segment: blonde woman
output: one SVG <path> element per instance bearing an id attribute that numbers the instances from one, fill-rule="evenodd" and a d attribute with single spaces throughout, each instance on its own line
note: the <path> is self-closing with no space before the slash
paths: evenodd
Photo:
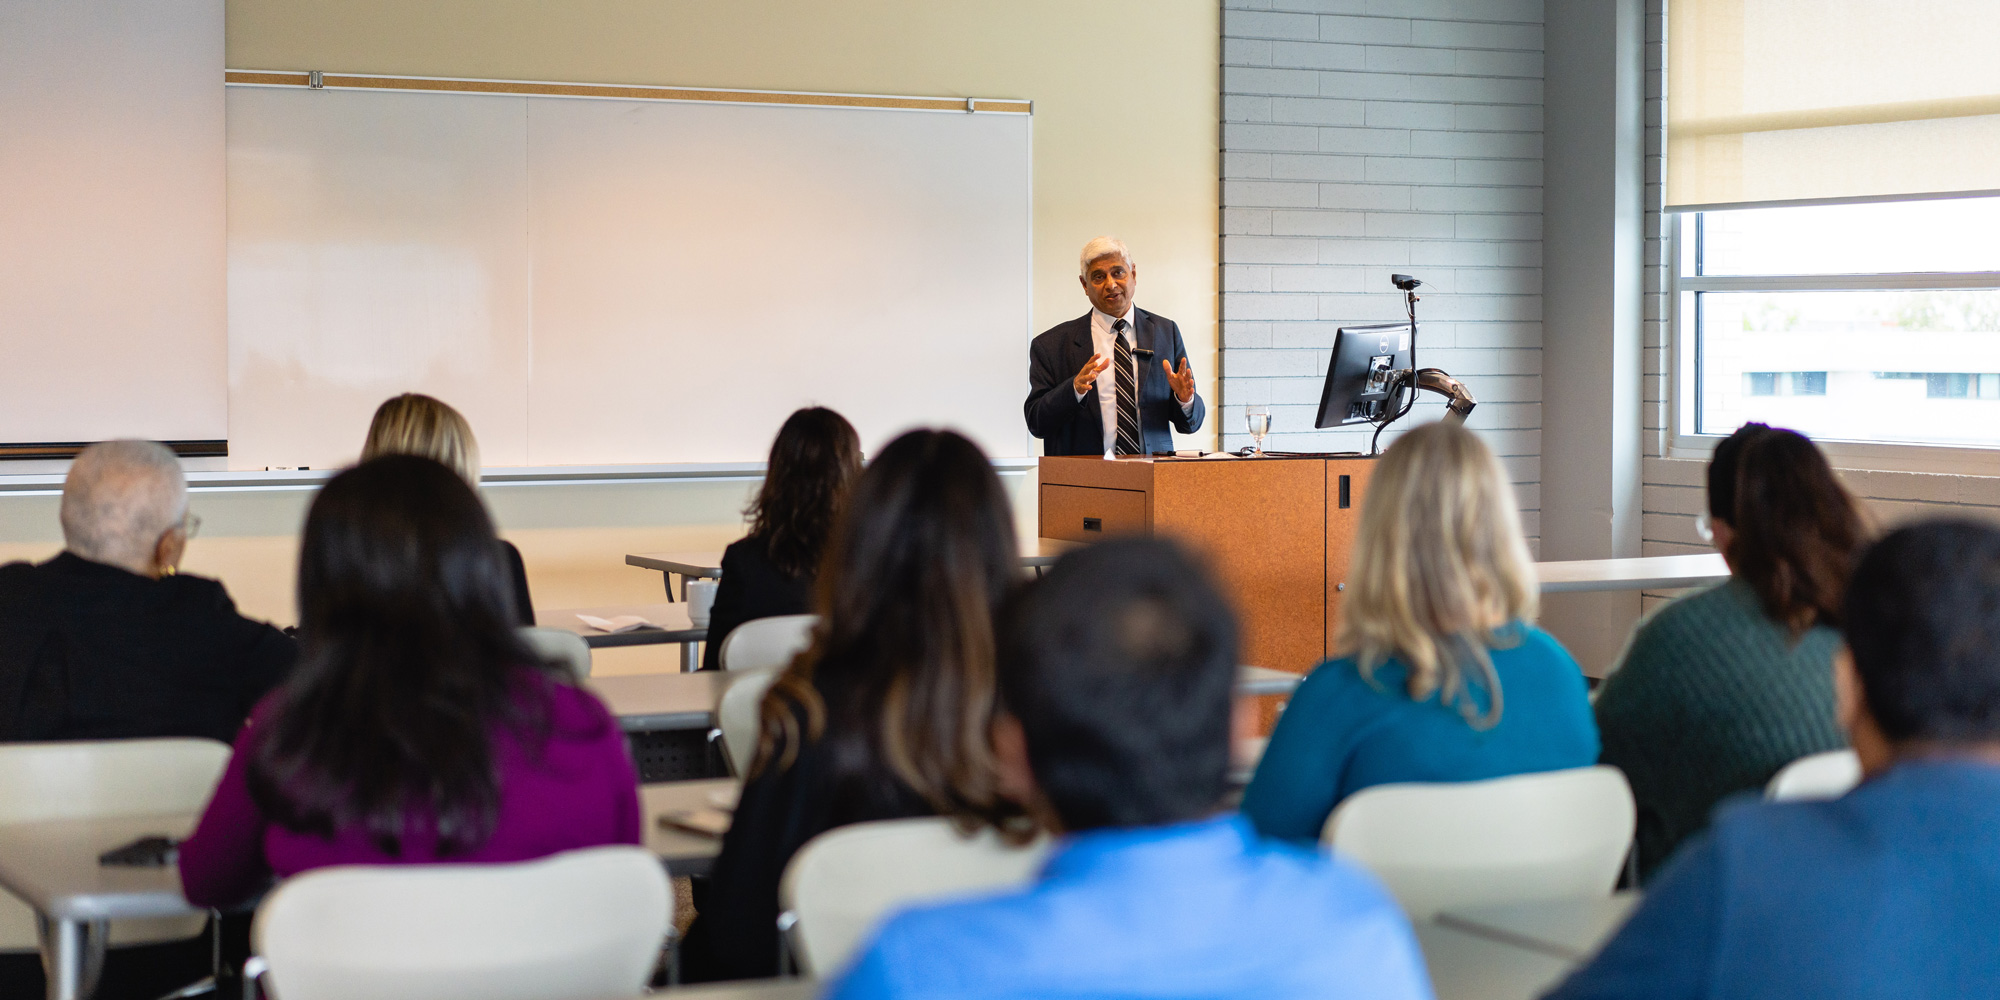
<path id="1" fill-rule="evenodd" d="M 1537 610 L 1537 585 L 1505 473 L 1485 444 L 1462 427 L 1433 423 L 1408 432 L 1381 457 L 1368 488 L 1338 640 L 1346 655 L 1324 662 L 1299 687 L 1282 716 L 1242 802 L 1243 812 L 1264 835 L 1299 842 L 1316 841 L 1334 806 L 1353 792 L 1376 784 L 1473 780 L 1594 764 L 1600 749 L 1585 682 L 1577 664 L 1553 637 L 1530 624 Z"/>
<path id="2" fill-rule="evenodd" d="M 451 469 L 478 491 L 481 466 L 477 441 L 468 421 L 451 406 L 431 396 L 407 392 L 382 402 L 373 416 L 361 456 L 363 462 L 383 455 L 400 454 L 430 458 Z M 534 613 L 522 556 L 516 547 L 503 539 L 499 541 L 512 583 L 515 621 L 523 625 L 534 625 Z"/>

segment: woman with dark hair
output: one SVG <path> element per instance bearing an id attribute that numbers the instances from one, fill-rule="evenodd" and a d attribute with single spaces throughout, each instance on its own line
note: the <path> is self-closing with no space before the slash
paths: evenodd
<path id="1" fill-rule="evenodd" d="M 762 704 L 762 739 L 753 765 L 683 950 L 683 973 L 691 981 L 759 977 L 777 973 L 778 886 L 783 870 L 800 845 L 825 830 L 857 822 L 937 814 L 1006 826 L 1019 810 L 999 796 L 989 734 L 996 699 L 993 615 L 1018 576 L 1018 553 L 1007 497 L 986 456 L 956 432 L 921 430 L 900 436 L 873 460 L 857 482 L 815 587 L 815 610 L 822 616 L 811 646 L 782 673 Z"/>
<path id="2" fill-rule="evenodd" d="M 269 878 L 336 864 L 521 861 L 579 847 L 640 841 L 637 781 L 621 731 L 603 706 L 522 644 L 512 619 L 509 572 L 484 507 L 464 479 L 432 459 L 394 454 L 366 462 L 333 478 L 314 501 L 306 522 L 297 580 L 303 651 L 292 679 L 259 703 L 237 741 L 234 755 L 194 835 L 181 846 L 179 864 L 186 895 L 197 907 L 233 904 L 255 895 Z"/>
<path id="3" fill-rule="evenodd" d="M 1835 720 L 1832 658 L 1839 645 L 1840 602 L 1854 561 L 1869 536 L 1863 514 L 1814 444 L 1799 433 L 1754 423 L 1744 425 L 1717 446 L 1707 472 L 1707 501 L 1714 542 L 1731 569 L 1731 580 L 1668 604 L 1639 627 L 1620 666 L 1604 681 L 1595 708 L 1603 744 L 1602 761 L 1624 770 L 1638 804 L 1637 846 L 1641 876 L 1650 876 L 1685 839 L 1705 828 L 1716 802 L 1735 792 L 1761 788 L 1786 762 L 1846 745 Z"/>
<path id="4" fill-rule="evenodd" d="M 750 534 L 726 548 L 708 630 L 703 669 L 718 669 L 722 642 L 735 627 L 752 619 L 805 613 L 810 610 L 810 592 L 848 484 L 862 471 L 859 438 L 845 417 L 826 407 L 798 409 L 785 421 L 771 447 L 762 488 L 745 513 L 751 520 Z"/>

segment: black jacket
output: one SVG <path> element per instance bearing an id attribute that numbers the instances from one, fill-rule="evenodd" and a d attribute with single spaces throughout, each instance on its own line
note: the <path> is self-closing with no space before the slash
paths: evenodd
<path id="1" fill-rule="evenodd" d="M 778 890 L 783 872 L 795 853 L 810 839 L 828 830 L 859 822 L 932 815 L 934 810 L 871 754 L 860 734 L 838 728 L 837 698 L 822 679 L 819 686 L 829 705 L 829 726 L 822 738 L 804 745 L 792 766 L 781 771 L 765 770 L 745 783 L 730 827 L 706 885 L 696 880 L 696 916 L 682 947 L 682 977 L 689 982 L 768 977 L 777 974 Z"/>
<path id="2" fill-rule="evenodd" d="M 181 574 L 155 580 L 65 553 L 41 564 L 16 563 L 0 566 L 0 741 L 191 736 L 233 742 L 252 705 L 289 673 L 298 654 L 294 641 L 272 626 L 242 617 L 219 581 Z"/>
<path id="3" fill-rule="evenodd" d="M 768 547 L 762 538 L 751 535 L 726 547 L 721 562 L 722 576 L 716 591 L 707 632 L 702 669 L 719 669 L 721 646 L 728 633 L 744 622 L 754 619 L 806 613 L 811 610 L 812 577 L 787 577 L 771 563 Z"/>
<path id="4" fill-rule="evenodd" d="M 536 624 L 532 599 L 528 587 L 528 583 L 523 560 L 517 548 L 511 542 L 500 540 L 503 554 L 508 564 L 508 570 L 516 604 L 517 622 L 523 626 L 532 626 Z"/>
<path id="5" fill-rule="evenodd" d="M 1037 336 L 1031 344 L 1031 390 L 1023 408 L 1029 431 L 1044 442 L 1044 455 L 1101 455 L 1105 452 L 1098 389 L 1094 388 L 1079 401 L 1074 394 L 1073 379 L 1093 354 L 1089 312 L 1080 318 L 1062 323 Z M 1205 403 L 1197 392 L 1188 413 L 1184 413 L 1160 365 L 1165 360 L 1177 370 L 1187 355 L 1176 323 L 1141 309 L 1134 308 L 1134 342 L 1136 347 L 1156 352 L 1152 361 L 1139 363 L 1140 424 L 1146 453 L 1174 450 L 1170 427 L 1186 435 L 1197 432 L 1205 421 Z"/>

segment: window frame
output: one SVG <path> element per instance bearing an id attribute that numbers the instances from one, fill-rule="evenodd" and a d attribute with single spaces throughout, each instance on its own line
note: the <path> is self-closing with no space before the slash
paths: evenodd
<path id="1" fill-rule="evenodd" d="M 1959 289 L 2000 290 L 2000 271 L 1968 272 L 1927 272 L 1801 275 L 1708 276 L 1682 274 L 1699 250 L 1693 219 L 1702 209 L 1663 210 L 1665 244 L 1665 342 L 1669 359 L 1665 457 L 1707 461 L 1724 435 L 1694 432 L 1700 402 L 1698 308 L 1698 293 L 1712 291 L 1810 291 Z M 2000 441 L 1989 447 L 1814 439 L 1834 467 L 1844 469 L 1991 476 L 2000 476 Z M 1895 198 L 1882 201 L 1916 201 L 1920 198 Z M 1991 191 L 1972 196 L 1992 197 Z"/>

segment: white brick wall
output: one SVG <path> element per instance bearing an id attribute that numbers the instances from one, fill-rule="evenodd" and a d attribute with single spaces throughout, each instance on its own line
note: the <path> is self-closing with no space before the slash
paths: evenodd
<path id="1" fill-rule="evenodd" d="M 1422 278 L 1420 364 L 1445 368 L 1466 381 L 1481 402 L 1470 423 L 1499 451 L 1515 479 L 1530 536 L 1538 536 L 1541 407 L 1542 7 L 1540 0 L 1223 0 L 1222 381 L 1218 416 L 1225 448 L 1247 445 L 1243 413 L 1248 404 L 1271 405 L 1274 431 L 1266 447 L 1284 450 L 1365 450 L 1369 430 L 1314 431 L 1314 412 L 1335 329 L 1340 325 L 1401 320 L 1404 303 L 1387 278 L 1400 271 Z M 1436 419 L 1441 405 L 1425 403 L 1408 421 Z"/>

